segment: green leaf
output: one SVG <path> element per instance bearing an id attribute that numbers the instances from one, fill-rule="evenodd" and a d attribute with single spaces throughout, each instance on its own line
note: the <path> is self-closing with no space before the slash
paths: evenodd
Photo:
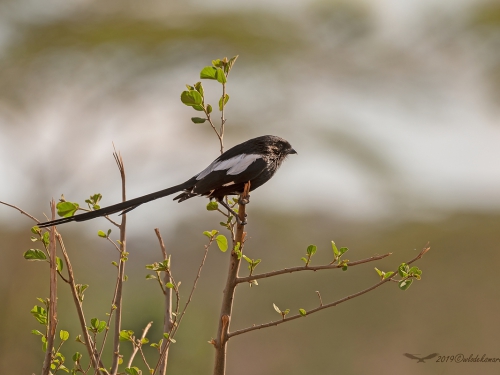
<path id="1" fill-rule="evenodd" d="M 119 337 L 120 341 L 131 341 L 131 336 L 132 336 L 134 332 L 130 330 L 121 330 L 120 333 Z"/>
<path id="2" fill-rule="evenodd" d="M 307 249 L 307 254 L 310 256 L 314 255 L 316 253 L 317 249 L 318 248 L 314 245 L 309 245 Z"/>
<path id="3" fill-rule="evenodd" d="M 33 260 L 40 261 L 47 260 L 46 254 L 42 251 L 38 249 L 30 249 L 23 254 L 24 258 L 28 260 Z"/>
<path id="4" fill-rule="evenodd" d="M 276 312 L 279 312 L 277 313 L 282 314 L 281 310 L 273 303 L 273 306 Z"/>
<path id="5" fill-rule="evenodd" d="M 170 282 L 168 282 L 167 284 L 166 282 L 166 287 L 171 289 L 174 288 L 174 284 Z"/>
<path id="6" fill-rule="evenodd" d="M 301 260 L 305 263 L 307 264 L 308 260 L 304 257 L 302 257 Z"/>
<path id="7" fill-rule="evenodd" d="M 204 105 L 198 104 L 197 105 L 193 105 L 192 108 L 198 111 L 203 111 L 206 109 L 202 106 Z"/>
<path id="8" fill-rule="evenodd" d="M 91 321 L 91 326 L 95 329 L 97 329 L 99 327 L 99 323 L 100 323 L 99 319 L 95 318 L 92 318 Z"/>
<path id="9" fill-rule="evenodd" d="M 34 234 L 39 234 L 41 231 L 39 227 L 38 226 L 34 226 L 31 228 L 31 232 Z"/>
<path id="10" fill-rule="evenodd" d="M 398 268 L 398 274 L 402 277 L 406 278 L 408 276 L 408 272 L 409 268 L 407 264 L 406 263 L 402 263 Z"/>
<path id="11" fill-rule="evenodd" d="M 214 211 L 218 209 L 218 203 L 215 201 L 211 201 L 207 204 L 206 209 L 209 211 Z"/>
<path id="12" fill-rule="evenodd" d="M 219 110 L 222 111 L 223 107 L 224 106 L 225 106 L 229 99 L 229 95 L 227 94 L 225 94 L 225 97 L 222 97 L 220 98 L 219 103 Z M 224 102 L 223 103 L 223 98 L 224 98 Z"/>
<path id="13" fill-rule="evenodd" d="M 78 352 L 76 352 L 72 357 L 73 361 L 76 362 L 80 361 L 81 357 L 82 359 L 82 354 Z"/>
<path id="14" fill-rule="evenodd" d="M 146 338 L 142 338 L 141 340 L 141 344 L 145 344 L 149 343 L 149 339 L 145 337 Z"/>
<path id="15" fill-rule="evenodd" d="M 211 66 L 207 66 L 203 68 L 200 73 L 200 78 L 203 79 L 217 79 L 216 74 L 217 74 L 217 70 L 215 67 Z"/>
<path id="16" fill-rule="evenodd" d="M 61 330 L 60 333 L 60 339 L 63 341 L 65 341 L 69 339 L 69 332 L 64 330 Z"/>
<path id="17" fill-rule="evenodd" d="M 169 341 L 173 343 L 176 343 L 176 340 L 172 338 L 169 338 Z"/>
<path id="18" fill-rule="evenodd" d="M 286 309 L 286 310 L 282 312 L 282 315 L 287 315 L 290 311 L 290 309 Z"/>
<path id="19" fill-rule="evenodd" d="M 194 91 L 183 91 L 181 95 L 181 100 L 185 105 L 190 106 L 201 105 L 203 100 L 202 97 L 199 92 L 192 90 Z"/>
<path id="20" fill-rule="evenodd" d="M 50 244 L 50 236 L 49 232 L 45 232 L 42 237 L 41 240 L 44 245 L 47 246 Z"/>
<path id="21" fill-rule="evenodd" d="M 232 68 L 232 67 L 234 64 L 239 55 L 237 55 L 233 57 L 228 61 L 227 68 L 228 73 Z"/>
<path id="22" fill-rule="evenodd" d="M 42 307 L 38 306 L 34 306 L 34 308 L 30 311 L 31 313 L 39 323 L 43 325 L 47 325 L 47 311 Z"/>
<path id="23" fill-rule="evenodd" d="M 348 265 L 346 264 L 342 266 L 342 270 L 345 271 L 347 271 L 348 267 Z"/>
<path id="24" fill-rule="evenodd" d="M 32 330 L 31 333 L 35 335 L 43 336 L 45 335 L 40 332 L 41 331 L 36 330 Z"/>
<path id="25" fill-rule="evenodd" d="M 56 265 L 57 271 L 61 272 L 63 269 L 63 263 L 62 259 L 56 256 Z"/>
<path id="26" fill-rule="evenodd" d="M 212 63 L 214 67 L 221 67 L 222 65 L 221 60 L 219 59 L 214 59 L 216 60 L 212 60 Z"/>
<path id="27" fill-rule="evenodd" d="M 383 275 L 383 279 L 387 279 L 391 277 L 394 273 L 395 272 L 392 271 L 388 272 Z"/>
<path id="28" fill-rule="evenodd" d="M 166 339 L 169 339 L 169 333 L 163 333 L 163 337 Z"/>
<path id="29" fill-rule="evenodd" d="M 205 122 L 206 120 L 205 118 L 193 117 L 191 119 L 193 123 L 197 124 L 201 124 Z"/>
<path id="30" fill-rule="evenodd" d="M 157 277 L 151 274 L 147 274 L 146 277 L 146 279 L 157 279 Z"/>
<path id="31" fill-rule="evenodd" d="M 127 368 L 126 367 L 125 372 L 130 375 L 141 375 L 142 373 L 142 371 L 138 368 L 134 366 L 135 367 Z"/>
<path id="32" fill-rule="evenodd" d="M 101 230 L 98 231 L 98 236 L 103 238 L 107 238 L 107 236 L 105 232 Z"/>
<path id="33" fill-rule="evenodd" d="M 98 333 L 101 333 L 107 326 L 105 321 L 101 321 L 100 320 L 99 325 L 97 328 Z"/>
<path id="34" fill-rule="evenodd" d="M 56 206 L 58 215 L 62 217 L 69 217 L 73 216 L 78 209 L 80 204 L 66 201 L 63 202 L 59 202 Z"/>
<path id="35" fill-rule="evenodd" d="M 211 232 L 207 231 L 204 231 L 203 234 L 204 235 L 211 239 L 212 237 L 212 236 Z"/>
<path id="36" fill-rule="evenodd" d="M 302 309 L 299 309 L 299 314 L 302 316 L 306 316 L 307 314 L 306 310 Z"/>
<path id="37" fill-rule="evenodd" d="M 407 279 L 399 282 L 399 288 L 404 291 L 408 289 L 411 285 L 413 281 L 412 279 Z"/>
<path id="38" fill-rule="evenodd" d="M 244 255 L 242 255 L 243 258 L 250 264 L 254 263 L 253 262 L 252 259 L 251 259 Z"/>
<path id="39" fill-rule="evenodd" d="M 342 256 L 346 251 L 347 253 L 348 249 L 347 247 L 341 247 L 339 250 L 339 255 Z"/>
<path id="40" fill-rule="evenodd" d="M 202 85 L 201 82 L 197 82 L 194 87 L 201 95 L 202 96 L 204 96 L 204 90 Z"/>
<path id="41" fill-rule="evenodd" d="M 217 81 L 223 84 L 227 82 L 227 78 L 226 77 L 223 69 L 217 67 L 216 76 Z"/>
<path id="42" fill-rule="evenodd" d="M 220 250 L 223 252 L 227 251 L 228 247 L 228 243 L 227 238 L 223 235 L 218 235 L 216 238 L 217 244 Z"/>
<path id="43" fill-rule="evenodd" d="M 379 269 L 375 267 L 376 272 L 377 272 L 380 277 L 384 277 L 385 272 L 384 274 L 384 272 L 379 270 Z"/>
<path id="44" fill-rule="evenodd" d="M 206 108 L 207 113 L 210 114 L 212 111 L 213 110 L 211 105 L 209 103 Z"/>
<path id="45" fill-rule="evenodd" d="M 336 246 L 334 242 L 335 241 L 331 241 L 331 243 L 334 255 L 337 258 L 339 255 L 339 251 Z"/>

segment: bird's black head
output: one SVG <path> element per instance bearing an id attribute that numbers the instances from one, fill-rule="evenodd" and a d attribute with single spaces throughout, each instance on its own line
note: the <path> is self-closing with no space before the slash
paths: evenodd
<path id="1" fill-rule="evenodd" d="M 267 153 L 272 154 L 281 159 L 286 157 L 291 154 L 298 154 L 292 147 L 289 142 L 282 138 L 276 136 L 268 135 L 260 137 L 262 141 L 265 146 Z"/>

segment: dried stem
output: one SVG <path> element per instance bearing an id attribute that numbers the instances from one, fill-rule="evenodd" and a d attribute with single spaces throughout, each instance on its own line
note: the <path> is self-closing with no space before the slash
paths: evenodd
<path id="1" fill-rule="evenodd" d="M 237 279 L 237 283 L 251 282 L 252 280 L 256 280 L 275 276 L 284 274 L 297 272 L 302 271 L 314 271 L 343 268 L 343 265 L 333 264 L 326 264 L 328 265 L 314 266 L 303 266 L 288 268 L 283 269 L 260 274 L 253 275 L 246 277 L 241 277 Z M 376 256 L 356 261 L 346 263 L 350 267 L 382 259 L 388 257 L 393 253 L 386 253 L 386 254 Z"/>
<path id="2" fill-rule="evenodd" d="M 233 249 L 231 253 L 228 274 L 225 288 L 223 293 L 223 297 L 217 335 L 213 342 L 216 351 L 215 356 L 214 375 L 225 375 L 227 342 L 229 338 L 228 334 L 230 325 L 235 290 L 237 285 L 238 273 L 241 263 L 241 259 L 235 250 L 239 242 L 240 253 L 243 249 L 246 233 L 243 225 L 237 224 L 235 239 L 233 242 Z M 244 222 L 246 217 L 246 205 L 239 203 L 238 214 L 240 222 Z M 240 202 L 248 199 L 248 195 L 250 188 L 250 182 L 245 184 L 244 191 L 240 198 Z"/>
<path id="3" fill-rule="evenodd" d="M 311 310 L 307 311 L 307 316 L 319 311 L 332 307 L 339 305 L 339 304 L 360 296 L 367 293 L 392 280 L 397 275 L 396 271 L 393 277 L 382 280 L 368 288 L 328 304 L 323 304 L 320 299 L 320 306 Z M 250 327 L 229 333 L 228 338 L 231 338 L 238 335 L 260 329 L 278 325 L 293 320 L 304 317 L 302 315 L 298 314 L 287 318 L 259 325 L 254 325 Z M 416 257 L 407 263 L 408 265 L 420 259 L 430 248 L 426 246 Z"/>
<path id="4" fill-rule="evenodd" d="M 121 215 L 120 234 L 120 253 L 119 268 L 117 286 L 116 297 L 113 304 L 116 306 L 115 317 L 113 352 L 113 360 L 111 370 L 111 375 L 116 375 L 118 370 L 119 353 L 120 341 L 119 336 L 121 328 L 122 310 L 122 294 L 124 275 L 125 265 L 126 241 L 126 214 Z M 126 201 L 126 178 L 123 160 L 119 152 L 115 150 L 113 154 L 119 170 L 121 178 L 122 192 L 122 202 Z"/>
<path id="5" fill-rule="evenodd" d="M 57 320 L 57 276 L 56 253 L 56 229 L 53 225 L 50 230 L 50 241 L 49 245 L 50 265 L 50 282 L 49 286 L 50 290 L 49 309 L 49 317 L 47 335 L 47 347 L 44 361 L 42 369 L 42 375 L 48 375 L 50 372 L 50 368 L 53 358 L 54 339 L 56 334 Z M 56 216 L 56 202 L 52 199 L 50 206 L 52 215 L 50 219 L 55 220 Z"/>
<path id="6" fill-rule="evenodd" d="M 165 272 L 162 288 L 165 298 L 165 307 L 164 318 L 163 333 L 171 332 L 173 327 L 172 312 L 172 298 L 173 288 L 164 288 L 163 286 L 172 281 L 171 277 L 170 272 Z M 165 375 L 167 366 L 168 358 L 168 340 L 164 340 L 162 344 L 161 351 L 165 353 L 162 357 L 160 365 L 160 375 Z M 167 260 L 168 258 L 165 245 L 159 230 L 158 228 L 155 228 L 155 232 L 157 236 L 163 256 L 164 260 Z M 161 283 L 160 279 L 157 280 Z"/>
<path id="7" fill-rule="evenodd" d="M 33 216 L 16 206 L 14 205 L 12 205 L 2 201 L 0 201 L 0 204 L 2 204 L 15 209 L 19 211 L 21 214 L 25 215 L 33 220 L 37 223 L 39 223 L 38 219 L 37 219 Z"/>

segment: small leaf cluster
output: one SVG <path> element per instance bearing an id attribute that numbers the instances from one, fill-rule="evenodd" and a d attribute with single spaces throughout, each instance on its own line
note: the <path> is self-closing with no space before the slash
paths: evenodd
<path id="1" fill-rule="evenodd" d="M 213 109 L 211 105 L 205 102 L 204 89 L 200 81 L 192 85 L 186 85 L 187 90 L 182 92 L 180 98 L 183 104 L 191 107 L 195 110 L 205 112 L 206 118 L 195 117 L 191 118 L 193 123 L 200 124 L 208 120 L 210 121 L 210 114 Z M 226 84 L 228 75 L 238 56 L 235 56 L 228 60 L 227 58 L 212 60 L 212 66 L 207 66 L 202 69 L 200 73 L 200 79 L 206 79 L 215 80 L 224 85 Z M 219 101 L 219 110 L 222 111 L 229 99 L 229 94 L 223 94 Z"/>
<path id="2" fill-rule="evenodd" d="M 109 229 L 107 230 L 109 231 L 105 232 L 101 230 L 98 231 L 98 236 L 102 238 L 109 238 L 110 235 L 112 231 L 113 230 Z"/>
<path id="3" fill-rule="evenodd" d="M 37 226 L 31 227 L 31 232 L 36 236 L 31 236 L 31 241 L 34 242 L 40 241 L 43 245 L 44 251 L 37 249 L 30 249 L 25 252 L 23 256 L 26 260 L 33 261 L 45 261 L 49 263 L 49 252 L 48 248 L 50 243 L 50 235 L 49 231 L 43 231 Z M 61 272 L 63 269 L 63 262 L 60 258 L 56 256 L 56 267 L 58 272 Z"/>
<path id="4" fill-rule="evenodd" d="M 217 234 L 220 232 L 216 230 L 211 230 L 213 231 L 204 231 L 203 234 L 209 238 L 211 243 L 214 239 L 216 241 L 219 248 L 222 252 L 226 252 L 228 248 L 228 243 L 227 239 L 224 235 L 220 234 Z"/>
<path id="5" fill-rule="evenodd" d="M 338 266 L 342 268 L 343 271 L 347 271 L 348 265 L 349 260 L 347 259 L 341 259 L 341 258 L 345 252 L 349 251 L 347 247 L 342 247 L 338 249 L 334 241 L 331 241 L 332 248 L 334 257 L 332 262 L 330 263 L 332 264 L 336 262 L 337 262 Z"/>
<path id="6" fill-rule="evenodd" d="M 248 257 L 244 255 L 242 255 L 243 259 L 245 259 L 246 260 L 248 264 L 248 268 L 250 272 L 250 276 L 252 275 L 254 270 L 257 266 L 257 265 L 261 263 L 261 259 L 257 259 L 255 260 Z M 252 280 L 250 283 L 250 286 L 254 285 L 258 285 L 257 281 L 256 280 Z"/>
<path id="7" fill-rule="evenodd" d="M 92 318 L 91 321 L 91 325 L 87 327 L 88 330 L 95 334 L 100 333 L 106 329 L 108 329 L 107 325 L 105 321 L 100 321 L 100 320 L 96 318 Z"/>
<path id="8" fill-rule="evenodd" d="M 307 258 L 306 257 L 302 257 L 301 260 L 305 263 L 306 267 L 308 266 L 311 260 L 312 256 L 316 253 L 317 249 L 317 246 L 315 245 L 309 245 L 306 250 L 306 254 Z"/>
<path id="9" fill-rule="evenodd" d="M 286 316 L 290 311 L 290 309 L 287 309 L 283 311 L 279 309 L 277 305 L 273 303 L 273 306 L 276 312 L 277 312 L 281 315 L 283 320 L 284 320 Z"/>
<path id="10" fill-rule="evenodd" d="M 38 330 L 31 330 L 32 335 L 41 336 L 42 347 L 42 351 L 45 352 L 48 350 L 48 321 L 49 299 L 36 298 L 44 305 L 44 307 L 36 305 L 33 308 L 30 312 L 38 322 L 45 327 L 45 334 Z M 59 352 L 59 351 L 62 346 L 70 337 L 69 332 L 61 329 L 59 333 L 60 343 L 57 348 L 52 348 L 52 361 L 50 365 L 51 371 L 54 373 L 60 370 L 70 373 L 70 370 L 64 366 L 65 358 L 63 354 Z M 74 368 L 71 373 L 76 373 Z"/>
<path id="11" fill-rule="evenodd" d="M 398 274 L 403 278 L 399 283 L 399 288 L 404 291 L 408 289 L 411 285 L 412 284 L 414 279 L 419 280 L 421 279 L 422 272 L 419 268 L 415 266 L 410 268 L 408 264 L 404 263 L 402 263 L 398 268 Z"/>
<path id="12" fill-rule="evenodd" d="M 85 201 L 88 205 L 89 209 L 93 210 L 97 210 L 100 209 L 99 201 L 102 199 L 102 194 L 98 193 L 91 196 L 90 197 L 90 198 L 85 200 Z"/>

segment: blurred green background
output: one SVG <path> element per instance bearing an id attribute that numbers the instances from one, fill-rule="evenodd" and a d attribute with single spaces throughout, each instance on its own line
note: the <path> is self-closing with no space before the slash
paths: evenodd
<path id="1" fill-rule="evenodd" d="M 231 1 L 64 1 L 0 0 L 0 200 L 15 204 L 41 219 L 48 210 L 48 200 L 63 193 L 68 200 L 83 202 L 90 194 L 103 193 L 103 206 L 120 200 L 120 182 L 112 154 L 112 141 L 124 156 L 130 198 L 175 184 L 202 170 L 218 153 L 218 143 L 209 126 L 191 124 L 192 111 L 178 100 L 185 83 L 196 83 L 199 71 L 213 59 L 241 55 L 229 77 L 226 148 L 262 133 L 285 137 L 299 153 L 284 164 L 276 178 L 252 194 L 245 254 L 262 260 L 259 272 L 297 265 L 311 242 L 320 248 L 313 262 L 319 264 L 331 261 L 330 240 L 349 248 L 346 258 L 355 260 L 390 251 L 394 255 L 375 264 L 365 264 L 348 270 L 289 275 L 262 281 L 257 288 L 238 287 L 232 329 L 236 329 L 278 318 L 271 303 L 295 311 L 317 307 L 317 289 L 326 303 L 370 286 L 378 280 L 373 267 L 389 270 L 414 257 L 429 240 L 432 250 L 418 263 L 424 278 L 403 293 L 393 284 L 314 316 L 231 339 L 227 374 L 384 374 L 397 372 L 408 374 L 498 374 L 500 364 L 415 362 L 402 353 L 500 357 L 498 272 L 500 231 L 499 112 L 500 94 L 500 5 L 499 1 L 455 0 L 436 2 L 426 0 L 328 1 L 305 0 Z M 218 228 L 219 216 L 204 209 L 206 202 L 196 198 L 179 205 L 166 198 L 133 211 L 128 218 L 128 249 L 131 253 L 126 273 L 124 328 L 139 332 L 152 319 L 151 341 L 161 338 L 162 298 L 156 284 L 145 279 L 145 265 L 162 257 L 152 228 L 159 227 L 173 258 L 174 273 L 186 297 L 203 253 L 203 230 Z M 38 297 L 48 296 L 47 265 L 26 262 L 21 254 L 33 246 L 29 238 L 31 222 L 12 209 L 0 205 L 0 244 L 3 256 L 0 266 L 0 373 L 30 374 L 39 371 L 43 358 L 40 341 L 29 331 L 40 328 L 29 312 Z M 229 255 L 212 248 L 197 291 L 170 355 L 169 374 L 211 373 L 214 349 L 206 342 L 214 336 Z M 104 219 L 60 227 L 79 282 L 90 284 L 84 303 L 87 317 L 105 318 L 114 288 L 116 252 L 95 234 L 110 227 Z M 73 339 L 78 333 L 76 313 L 65 285 L 60 284 L 59 328 L 69 330 Z M 210 102 L 215 103 L 220 93 L 217 83 L 206 82 Z M 68 358 L 82 346 L 70 340 L 63 351 Z M 156 358 L 152 347 L 146 355 Z M 125 356 L 131 350 L 122 343 Z"/>

